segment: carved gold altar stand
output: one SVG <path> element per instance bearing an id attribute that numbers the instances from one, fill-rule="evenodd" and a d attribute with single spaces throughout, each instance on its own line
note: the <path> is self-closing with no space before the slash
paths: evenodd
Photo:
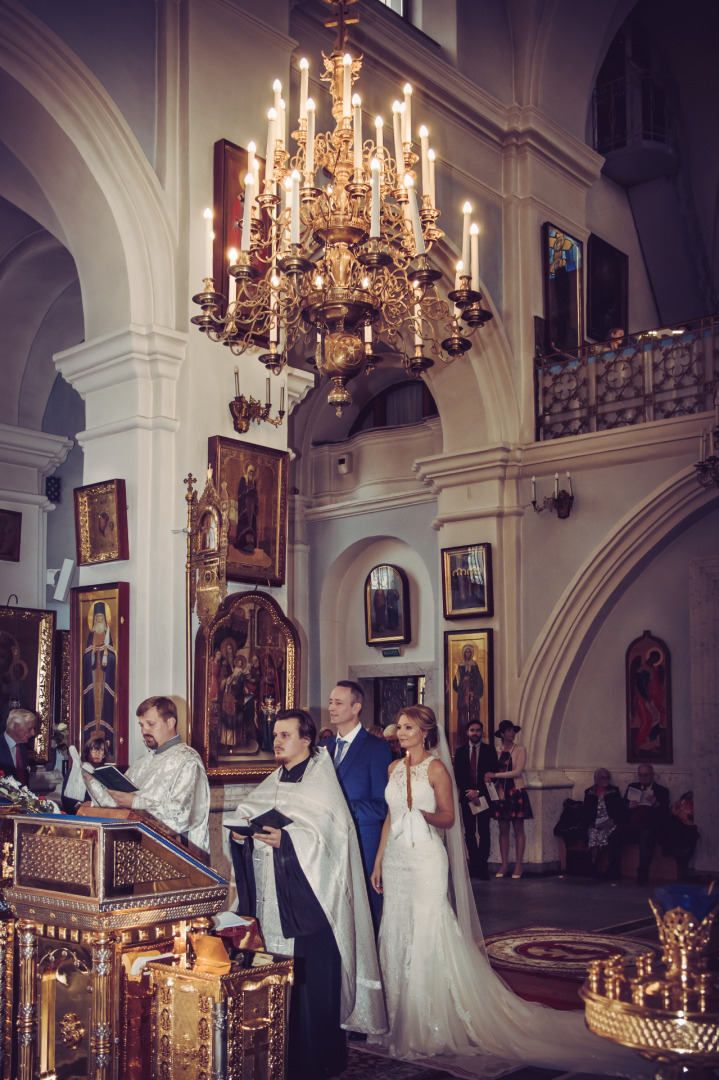
<path id="1" fill-rule="evenodd" d="M 195 919 L 199 928 L 224 905 L 228 883 L 176 842 L 141 821 L 25 814 L 14 818 L 14 881 L 3 892 L 17 919 L 14 945 L 10 939 L 3 954 L 9 974 L 3 983 L 10 986 L 14 964 L 14 999 L 10 992 L 7 1014 L 15 1033 L 9 1076 L 16 1080 L 39 1080 L 59 1076 L 97 1080 L 145 1080 L 153 1074 L 150 1047 L 150 999 L 138 969 L 143 959 L 185 951 L 187 934 Z"/>
<path id="2" fill-rule="evenodd" d="M 186 956 L 149 961 L 147 967 L 154 990 L 152 1012 L 153 1080 L 284 1080 L 286 1073 L 286 1031 L 293 966 L 293 958 L 249 950 L 233 951 L 234 959 L 230 964 L 221 938 L 204 938 L 204 944 L 218 946 L 219 961 L 200 951 L 201 939 L 191 933 L 192 945 L 198 956 L 187 964 Z"/>

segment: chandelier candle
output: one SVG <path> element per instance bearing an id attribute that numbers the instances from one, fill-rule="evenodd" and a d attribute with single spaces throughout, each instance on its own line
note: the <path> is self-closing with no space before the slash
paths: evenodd
<path id="1" fill-rule="evenodd" d="M 422 175 L 422 196 L 429 196 L 430 190 L 429 147 L 429 135 L 427 127 L 422 125 L 419 130 L 421 149 Z"/>
<path id="2" fill-rule="evenodd" d="M 402 105 L 398 100 L 393 103 L 393 124 L 396 164 L 396 168 L 398 180 L 401 180 L 405 170 L 404 161 L 404 153 L 402 139 Z"/>
<path id="3" fill-rule="evenodd" d="M 422 231 L 413 179 L 410 174 L 405 174 L 405 184 L 407 191 L 409 200 L 410 214 L 413 230 L 416 252 L 417 256 L 424 255 L 426 250 Z"/>
<path id="4" fill-rule="evenodd" d="M 468 201 L 463 204 L 463 223 L 462 246 L 462 256 L 461 261 L 466 275 L 470 267 L 470 230 L 472 207 Z"/>
<path id="5" fill-rule="evenodd" d="M 372 158 L 371 165 L 371 216 L 370 239 L 378 239 L 380 236 L 380 178 L 381 168 L 380 161 L 376 158 Z"/>
<path id="6" fill-rule="evenodd" d="M 428 148 L 428 155 L 429 181 L 429 191 L 430 205 L 431 209 L 436 209 L 435 186 L 435 152 L 432 148 Z"/>
<path id="7" fill-rule="evenodd" d="M 306 146 L 305 169 L 306 185 L 311 188 L 312 185 L 314 170 L 314 150 L 315 128 L 315 104 L 313 98 L 308 98 L 307 103 L 307 137 Z"/>
<path id="8" fill-rule="evenodd" d="M 478 246 L 479 226 L 474 222 L 470 228 L 470 238 L 471 260 L 470 264 L 471 278 L 471 288 L 476 291 L 479 291 L 479 263 Z"/>
<path id="9" fill-rule="evenodd" d="M 251 222 L 252 208 L 254 200 L 254 171 L 249 171 L 245 177 L 245 185 L 242 228 L 241 241 L 241 250 L 244 252 L 250 252 L 251 234 Z M 234 264 L 236 259 L 230 260 Z"/>
<path id="10" fill-rule="evenodd" d="M 379 150 L 383 149 L 383 118 L 378 115 L 375 119 L 375 141 L 376 149 Z"/>
<path id="11" fill-rule="evenodd" d="M 403 89 L 404 93 L 403 126 L 403 143 L 410 144 L 412 143 L 411 125 L 412 85 L 406 82 Z"/>
<path id="12" fill-rule="evenodd" d="M 362 169 L 362 129 L 361 100 L 359 94 L 354 94 L 352 98 L 353 112 L 353 161 L 355 176 L 356 180 L 361 181 Z"/>
<path id="13" fill-rule="evenodd" d="M 308 80 L 308 72 L 309 64 L 307 58 L 301 58 L 299 62 L 300 74 L 300 109 L 299 116 L 300 120 L 307 119 Z"/>
<path id="14" fill-rule="evenodd" d="M 277 111 L 275 107 L 271 107 L 268 111 L 268 128 L 266 158 L 266 185 L 272 185 L 274 181 L 275 135 L 275 130 L 277 118 Z"/>

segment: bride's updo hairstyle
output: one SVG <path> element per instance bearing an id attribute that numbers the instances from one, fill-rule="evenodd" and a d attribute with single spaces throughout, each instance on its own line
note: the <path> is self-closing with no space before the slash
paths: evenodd
<path id="1" fill-rule="evenodd" d="M 439 739 L 436 716 L 429 707 L 421 705 L 403 707 L 398 714 L 398 720 L 403 716 L 418 725 L 423 734 L 424 749 L 430 750 L 437 746 Z M 409 756 L 407 754 L 405 761 L 408 809 L 412 811 L 411 773 Z"/>
<path id="2" fill-rule="evenodd" d="M 439 740 L 436 716 L 431 708 L 423 705 L 416 705 L 414 706 L 408 706 L 400 710 L 398 717 L 405 716 L 420 728 L 424 736 L 424 744 L 426 749 L 430 750 L 437 746 Z"/>

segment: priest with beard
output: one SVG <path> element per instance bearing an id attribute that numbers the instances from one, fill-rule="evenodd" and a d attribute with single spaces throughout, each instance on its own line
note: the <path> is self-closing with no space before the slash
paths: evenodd
<path id="1" fill-rule="evenodd" d="M 238 896 L 238 914 L 257 916 L 268 952 L 294 956 L 295 971 L 290 1003 L 288 1053 L 288 1080 L 318 1080 L 339 1075 L 348 1065 L 344 1030 L 377 1033 L 386 1032 L 386 1015 L 362 863 L 355 827 L 326 749 L 316 747 L 316 728 L 310 715 L 301 709 L 279 713 L 274 726 L 274 755 L 280 767 L 243 800 L 226 824 L 234 826 L 231 843 Z M 266 827 L 249 838 L 235 830 L 253 818 L 275 809 L 291 821 L 280 828 Z"/>

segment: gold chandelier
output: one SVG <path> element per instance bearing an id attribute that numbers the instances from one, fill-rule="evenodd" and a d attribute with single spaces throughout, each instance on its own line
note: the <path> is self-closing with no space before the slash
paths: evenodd
<path id="1" fill-rule="evenodd" d="M 407 374 L 416 378 L 433 365 L 432 355 L 446 364 L 470 349 L 469 337 L 493 316 L 483 307 L 478 278 L 478 227 L 470 223 L 471 205 L 464 203 L 462 256 L 448 306 L 436 289 L 442 273 L 429 264 L 429 251 L 442 238 L 434 196 L 434 156 L 425 127 L 420 128 L 422 197 L 418 204 L 414 167 L 420 160 L 413 148 L 411 116 L 412 86 L 404 85 L 404 100 L 393 104 L 394 158 L 383 144 L 383 120 L 377 116 L 374 139 L 363 140 L 361 101 L 351 90 L 363 61 L 344 52 L 346 3 L 327 0 L 336 10 L 337 40 L 332 56 L 325 56 L 321 80 L 329 83 L 335 127 L 333 132 L 315 133 L 315 104 L 308 94 L 308 62 L 300 59 L 300 113 L 294 153 L 285 145 L 284 105 L 279 81 L 274 81 L 274 104 L 268 114 L 268 136 L 264 190 L 259 193 L 258 166 L 252 143 L 245 183 L 240 252 L 230 251 L 228 298 L 215 290 L 212 276 L 205 277 L 203 291 L 192 298 L 203 311 L 191 321 L 213 340 L 224 343 L 236 356 L 257 345 L 266 349 L 258 358 L 269 371 L 279 375 L 299 338 L 312 334 L 317 369 L 333 383 L 328 399 L 339 415 L 352 400 L 345 383 L 364 369 L 368 373 L 381 358 L 376 351 L 380 341 L 400 356 Z M 326 188 L 315 185 L 319 174 L 328 180 Z"/>

